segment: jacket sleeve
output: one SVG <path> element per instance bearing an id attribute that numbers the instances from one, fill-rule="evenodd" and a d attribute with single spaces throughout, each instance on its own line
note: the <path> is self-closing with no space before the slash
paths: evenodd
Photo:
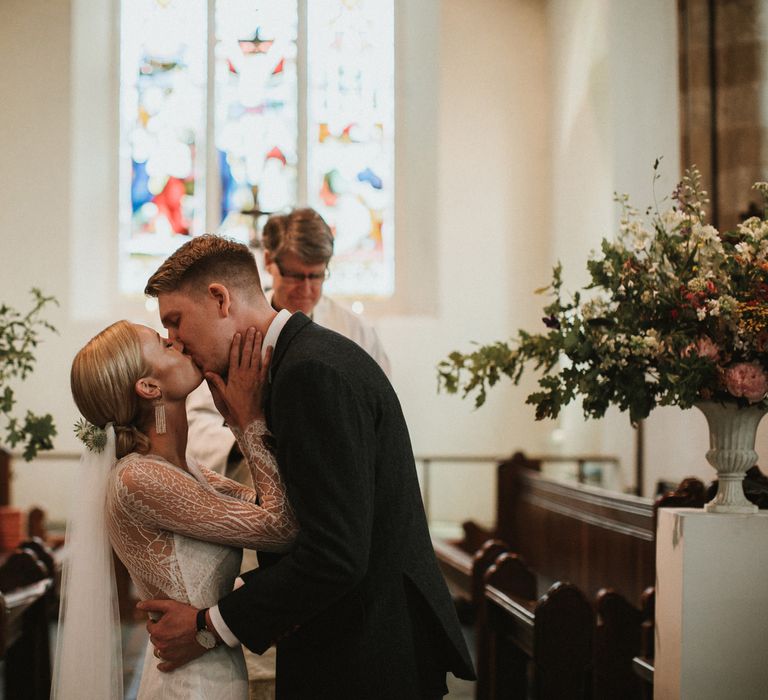
<path id="1" fill-rule="evenodd" d="M 345 377 L 333 368 L 319 361 L 307 361 L 283 370 L 273 390 L 271 429 L 277 440 L 277 458 L 286 482 L 288 494 L 299 524 L 299 532 L 294 546 L 279 562 L 248 577 L 246 584 L 219 601 L 219 611 L 232 632 L 250 649 L 260 652 L 286 633 L 327 609 L 355 588 L 367 572 L 373 515 L 375 435 L 374 415 Z"/>

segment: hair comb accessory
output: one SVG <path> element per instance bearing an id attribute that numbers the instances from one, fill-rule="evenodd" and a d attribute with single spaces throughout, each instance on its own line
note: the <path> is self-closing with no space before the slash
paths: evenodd
<path id="1" fill-rule="evenodd" d="M 85 418 L 81 418 L 74 424 L 74 432 L 77 438 L 83 442 L 90 452 L 99 453 L 103 451 L 107 443 L 107 435 L 106 430 L 90 423 Z"/>

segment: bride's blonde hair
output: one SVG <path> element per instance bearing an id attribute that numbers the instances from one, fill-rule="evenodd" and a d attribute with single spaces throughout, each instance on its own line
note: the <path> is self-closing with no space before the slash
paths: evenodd
<path id="1" fill-rule="evenodd" d="M 145 453 L 149 450 L 149 439 L 139 428 L 146 416 L 147 410 L 134 388 L 137 381 L 151 373 L 151 368 L 142 356 L 139 336 L 132 324 L 123 320 L 112 324 L 93 338 L 78 352 L 73 361 L 70 375 L 72 395 L 79 410 L 90 423 L 102 428 L 113 422 L 116 436 L 116 452 L 118 459 L 133 451 Z"/>

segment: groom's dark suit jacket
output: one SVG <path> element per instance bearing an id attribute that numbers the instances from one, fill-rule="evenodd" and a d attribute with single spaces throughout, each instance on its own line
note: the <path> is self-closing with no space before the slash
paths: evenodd
<path id="1" fill-rule="evenodd" d="M 408 432 L 396 394 L 379 366 L 357 344 L 295 313 L 284 327 L 275 347 L 267 396 L 267 422 L 276 442 L 277 459 L 301 530 L 292 551 L 244 576 L 246 584 L 220 601 L 219 610 L 231 630 L 249 649 L 261 653 L 277 641 L 277 698 L 299 699 L 369 700 L 374 698 L 403 700 L 438 696 L 445 670 L 467 679 L 475 676 L 448 591 L 438 568 L 427 529 Z"/>

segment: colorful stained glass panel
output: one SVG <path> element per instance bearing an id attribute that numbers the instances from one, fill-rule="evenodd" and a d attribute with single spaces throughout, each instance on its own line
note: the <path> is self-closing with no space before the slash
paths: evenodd
<path id="1" fill-rule="evenodd" d="M 121 57 L 120 114 L 121 136 L 120 161 L 120 286 L 122 292 L 133 293 L 142 291 L 147 278 L 162 260 L 192 235 L 203 231 L 205 226 L 204 181 L 205 162 L 206 0 L 131 0 L 121 3 Z"/>
<path id="2" fill-rule="evenodd" d="M 216 39 L 215 140 L 219 166 L 221 198 L 220 232 L 247 242 L 255 238 L 255 223 L 259 212 L 277 212 L 293 206 L 297 199 L 297 48 L 297 4 L 295 0 L 219 0 L 216 4 Z"/>
<path id="3" fill-rule="evenodd" d="M 124 0 L 121 4 L 120 161 L 120 291 L 138 293 L 159 262 L 190 237 L 210 229 L 252 243 L 261 216 L 307 203 L 320 211 L 335 232 L 335 254 L 327 290 L 335 295 L 386 296 L 394 291 L 394 0 Z M 298 52 L 299 12 L 306 12 L 307 52 Z M 306 101 L 299 93 L 299 55 L 306 59 Z M 208 147 L 205 134 L 211 134 L 214 142 Z M 214 204 L 206 218 L 205 203 Z M 208 66 L 209 46 L 214 65 Z"/>
<path id="4" fill-rule="evenodd" d="M 322 214 L 335 232 L 335 252 L 327 290 L 334 294 L 386 296 L 394 291 L 394 10 L 392 0 L 323 0 L 308 2 L 308 202 Z"/>

